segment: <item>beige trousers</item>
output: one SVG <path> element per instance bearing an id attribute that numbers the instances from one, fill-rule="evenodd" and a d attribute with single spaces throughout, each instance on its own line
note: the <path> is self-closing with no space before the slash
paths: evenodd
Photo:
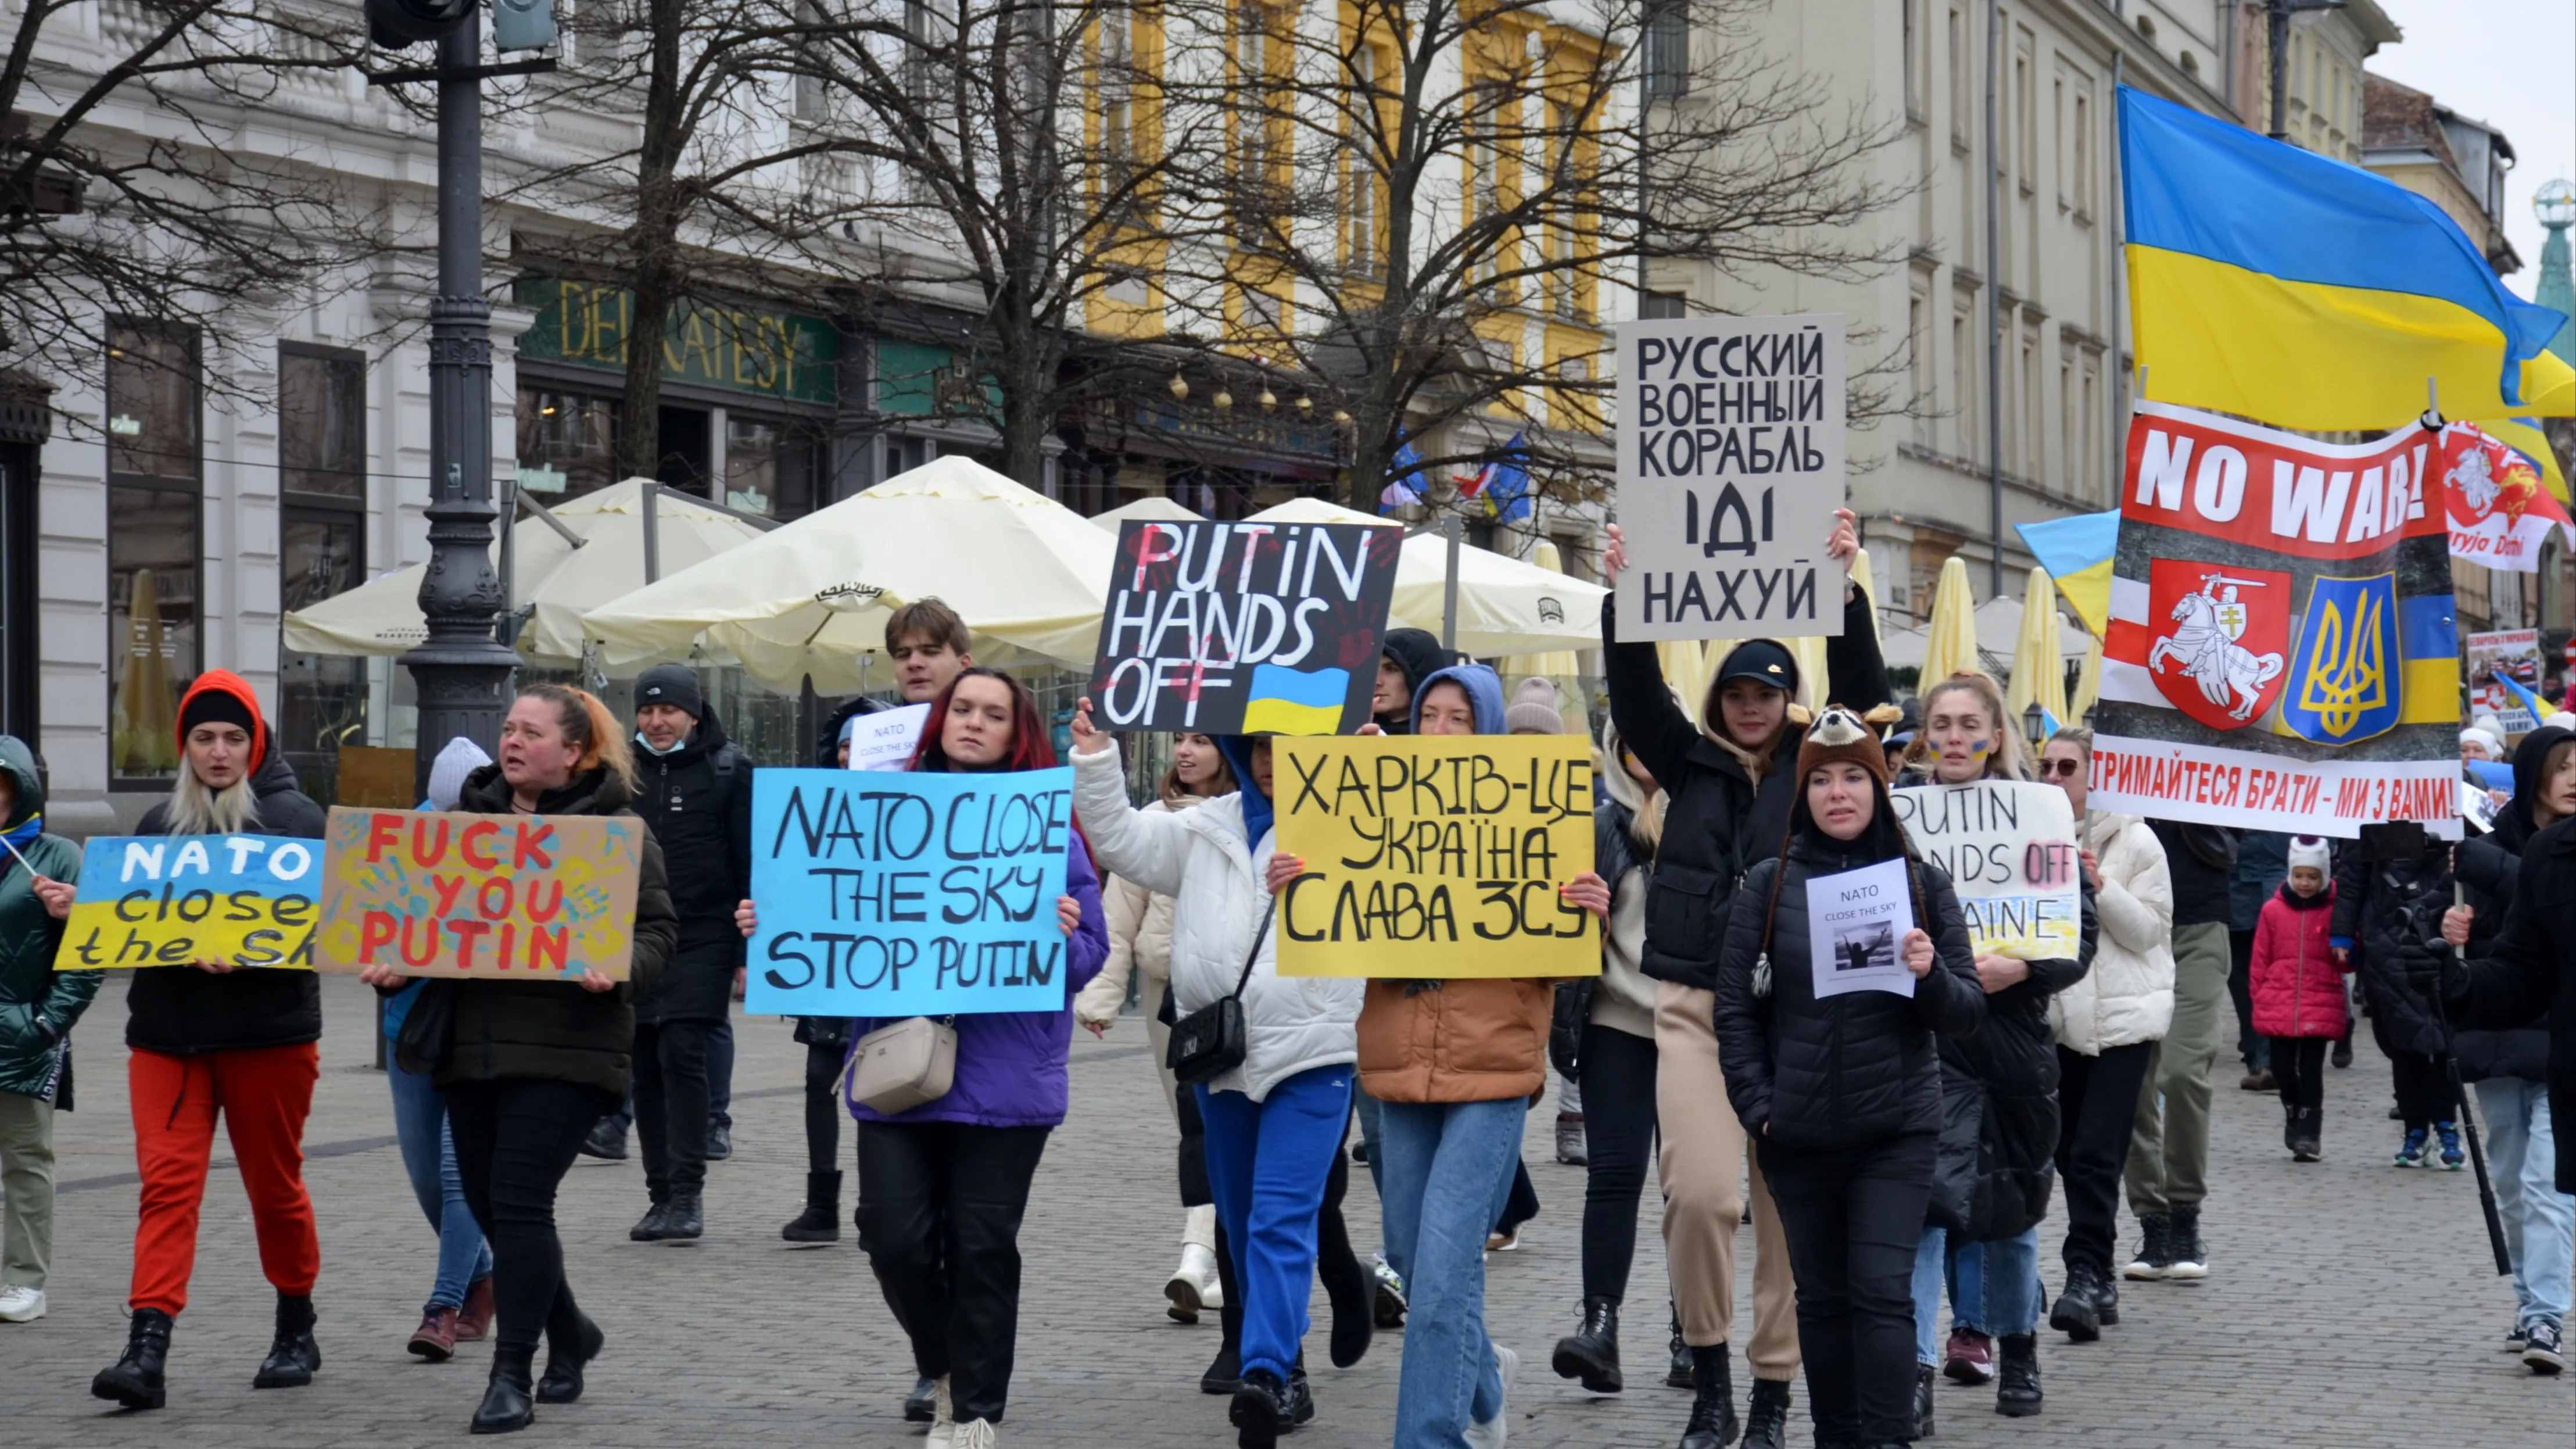
<path id="1" fill-rule="evenodd" d="M 1778 1212 L 1726 1094 L 1713 1019 L 1714 992 L 1659 981 L 1655 1019 L 1657 1112 L 1660 1136 L 1659 1175 L 1665 1199 L 1663 1225 L 1671 1287 L 1686 1343 L 1700 1348 L 1728 1342 L 1734 1315 L 1735 1243 L 1745 1204 L 1744 1183 L 1749 1172 L 1756 1246 L 1753 1280 L 1753 1337 L 1746 1354 L 1757 1378 L 1785 1381 L 1795 1378 L 1800 1364 L 1792 1273 Z"/>

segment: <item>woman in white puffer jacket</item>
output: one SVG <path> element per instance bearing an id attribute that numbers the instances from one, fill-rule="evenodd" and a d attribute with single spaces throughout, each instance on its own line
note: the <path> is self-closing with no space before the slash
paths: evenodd
<path id="1" fill-rule="evenodd" d="M 1276 968 L 1269 869 L 1276 850 L 1272 825 L 1270 740 L 1227 736 L 1218 742 L 1242 789 L 1176 814 L 1131 809 L 1115 744 L 1091 726 L 1089 701 L 1082 702 L 1073 721 L 1076 814 L 1100 868 L 1173 900 L 1169 987 L 1175 1015 L 1181 1019 L 1240 990 L 1247 1048 L 1243 1064 L 1197 1087 L 1211 1187 L 1235 1264 L 1242 1316 L 1238 1409 L 1250 1395 L 1266 1420 L 1290 1405 L 1317 1257 L 1317 1220 L 1349 1117 L 1363 979 L 1285 977 Z"/>
<path id="2" fill-rule="evenodd" d="M 2118 1196 L 2141 1088 L 2174 1012 L 2173 887 L 2162 844 L 2141 817 L 2087 809 L 2092 732 L 2065 728 L 2050 739 L 2041 756 L 2041 778 L 2064 788 L 2082 825 L 2084 868 L 2095 893 L 2100 936 L 2090 972 L 2051 999 L 2050 1012 L 2060 1064 L 2060 1137 L 2055 1157 L 2067 1201 L 2066 1290 L 2052 1310 L 2050 1324 L 2079 1342 L 2097 1338 L 2102 1325 L 2117 1323 L 2117 1274 L 2111 1270 Z"/>

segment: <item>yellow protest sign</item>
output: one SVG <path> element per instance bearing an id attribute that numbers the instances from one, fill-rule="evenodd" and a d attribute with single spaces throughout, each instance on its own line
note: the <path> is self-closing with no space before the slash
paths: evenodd
<path id="1" fill-rule="evenodd" d="M 1273 786 L 1278 850 L 1302 858 L 1306 869 L 1278 896 L 1277 963 L 1281 975 L 1441 979 L 1586 976 L 1600 973 L 1600 937 L 1594 916 L 1559 899 L 1558 888 L 1592 867 L 1595 796 L 1587 741 L 1575 736 L 1277 737 Z"/>

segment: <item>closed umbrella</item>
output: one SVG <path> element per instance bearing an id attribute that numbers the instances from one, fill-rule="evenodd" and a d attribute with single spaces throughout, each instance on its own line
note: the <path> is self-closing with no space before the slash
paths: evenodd
<path id="1" fill-rule="evenodd" d="M 1607 589 L 1496 552 L 1461 544 L 1459 554 L 1456 648 L 1479 658 L 1591 647 L 1599 640 L 1601 603 Z M 1390 614 L 1390 627 L 1416 627 L 1441 634 L 1447 573 L 1447 539 L 1434 531 L 1409 536 L 1402 545 Z M 1313 498 L 1299 498 L 1251 515 L 1255 522 L 1399 524 Z"/>
<path id="2" fill-rule="evenodd" d="M 168 668 L 169 636 L 159 610 L 158 589 L 151 569 L 136 569 L 130 588 L 126 635 L 111 723 L 111 760 L 117 773 L 154 774 L 175 770 L 179 764 L 176 741 L 176 695 Z"/>
<path id="3" fill-rule="evenodd" d="M 1980 669 L 1971 587 L 1965 563 L 1955 556 L 1945 560 L 1936 585 L 1930 617 L 1925 628 L 1925 644 L 1918 689 L 1926 689 L 1958 671 Z"/>
<path id="4" fill-rule="evenodd" d="M 779 689 L 794 689 L 806 675 L 825 694 L 845 694 L 892 682 L 889 669 L 866 677 L 893 609 L 926 597 L 939 596 L 967 621 L 976 662 L 1006 668 L 1044 665 L 1086 669 L 1093 659 L 1116 539 L 1072 510 L 966 458 L 951 455 L 897 476 L 733 550 L 588 611 L 582 623 L 612 664 L 706 648 L 736 657 L 752 676 Z"/>
<path id="5" fill-rule="evenodd" d="M 2055 589 L 2045 568 L 2032 567 L 2022 603 L 2022 618 L 2014 652 L 2006 707 L 2018 719 L 2034 703 L 2060 723 L 2067 719 L 2060 621 Z"/>
<path id="6" fill-rule="evenodd" d="M 650 480 L 631 478 L 549 509 L 553 521 L 535 515 L 516 521 L 511 530 L 511 610 L 534 610 L 516 644 L 535 663 L 571 668 L 583 655 L 582 613 L 652 582 L 646 569 L 644 491 Z M 423 641 L 427 628 L 417 600 L 426 564 L 414 564 L 285 616 L 282 635 L 285 648 L 316 655 L 398 656 Z M 664 487 L 654 499 L 653 517 L 657 532 L 656 571 L 666 577 L 747 544 L 768 530 Z M 659 659 L 686 658 L 685 644 Z"/>
<path id="7" fill-rule="evenodd" d="M 2103 660 L 2103 651 L 2100 639 L 2087 635 L 2084 655 L 2074 692 L 2069 701 L 2069 711 L 2065 717 L 2070 723 L 2079 722 L 2090 713 L 2099 698 Z"/>

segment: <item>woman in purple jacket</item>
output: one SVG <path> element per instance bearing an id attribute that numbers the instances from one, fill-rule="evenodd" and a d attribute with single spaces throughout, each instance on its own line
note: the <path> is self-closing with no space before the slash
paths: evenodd
<path id="1" fill-rule="evenodd" d="M 1053 1011 L 959 1015 L 953 1087 L 935 1101 L 890 1117 L 857 1104 L 860 1239 L 912 1347 L 918 1373 L 936 1384 L 932 1445 L 987 1449 L 996 1444 L 1013 1363 L 1021 1262 L 1015 1239 L 1048 1134 L 1066 1116 L 1073 998 L 1100 970 L 1109 951 L 1097 875 L 1078 834 L 1068 844 L 1067 894 L 1058 900 L 1058 921 L 1068 940 L 1064 1004 Z M 1052 768 L 1058 763 L 1033 697 L 1024 686 L 995 669 L 964 670 L 938 698 L 910 768 L 921 771 L 998 772 Z M 757 926 L 754 904 L 745 900 L 736 916 L 747 936 Z M 859 1037 L 888 1022 L 860 1019 L 853 1027 Z"/>

